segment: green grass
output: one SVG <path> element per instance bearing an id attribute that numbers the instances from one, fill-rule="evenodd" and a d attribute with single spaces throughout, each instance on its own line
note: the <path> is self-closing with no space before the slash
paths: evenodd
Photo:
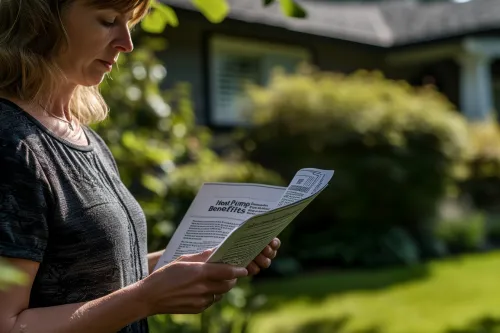
<path id="1" fill-rule="evenodd" d="M 254 315 L 250 329 L 250 333 L 442 333 L 500 333 L 500 252 L 465 256 L 458 258 L 435 262 L 417 267 L 371 271 L 345 272 L 328 272 L 318 273 L 287 280 L 279 280 L 264 282 L 256 285 L 257 292 L 267 295 L 270 303 L 266 308 Z"/>

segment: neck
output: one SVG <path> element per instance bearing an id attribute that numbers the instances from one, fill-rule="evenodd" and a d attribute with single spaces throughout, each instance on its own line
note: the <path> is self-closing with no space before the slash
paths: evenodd
<path id="1" fill-rule="evenodd" d="M 56 93 L 51 96 L 50 99 L 43 99 L 40 103 L 41 107 L 48 113 L 57 117 L 63 118 L 68 120 L 72 120 L 71 112 L 69 107 L 71 99 L 74 93 L 76 86 L 71 88 L 61 89 Z"/>
<path id="2" fill-rule="evenodd" d="M 58 90 L 50 96 L 38 98 L 35 100 L 26 100 L 16 96 L 14 96 L 0 92 L 0 97 L 8 99 L 19 105 L 33 115 L 48 116 L 53 116 L 71 121 L 73 118 L 69 107 L 71 99 L 77 86 L 73 86 Z"/>

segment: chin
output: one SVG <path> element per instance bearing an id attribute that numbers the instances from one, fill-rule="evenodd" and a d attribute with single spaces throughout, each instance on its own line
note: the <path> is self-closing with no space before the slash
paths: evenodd
<path id="1" fill-rule="evenodd" d="M 99 76 L 91 77 L 87 78 L 80 83 L 81 86 L 91 87 L 93 86 L 97 86 L 101 84 L 104 81 L 105 75 L 101 75 Z"/>

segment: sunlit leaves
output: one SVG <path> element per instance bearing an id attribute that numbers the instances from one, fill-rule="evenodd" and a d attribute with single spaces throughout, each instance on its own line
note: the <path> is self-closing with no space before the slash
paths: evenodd
<path id="1" fill-rule="evenodd" d="M 152 1 L 152 8 L 151 12 L 147 15 L 141 23 L 142 28 L 146 31 L 152 33 L 159 33 L 163 32 L 167 25 L 174 27 L 178 27 L 179 23 L 177 16 L 174 10 L 170 7 L 162 3 L 157 1 Z"/>
<path id="2" fill-rule="evenodd" d="M 141 23 L 142 29 L 150 33 L 162 33 L 167 26 L 177 27 L 180 24 L 178 18 L 174 10 L 170 7 L 157 0 L 152 0 L 152 10 L 144 19 Z M 220 23 L 226 18 L 230 10 L 227 0 L 192 0 L 193 5 L 212 23 Z M 279 0 L 282 12 L 287 16 L 298 18 L 305 18 L 307 15 L 303 7 L 294 0 Z M 276 0 L 262 0 L 262 6 L 268 6 L 276 2 Z"/>
<path id="3" fill-rule="evenodd" d="M 192 2 L 209 21 L 213 23 L 219 23 L 223 21 L 229 12 L 229 6 L 226 0 L 193 0 Z"/>
<path id="4" fill-rule="evenodd" d="M 306 13 L 302 6 L 301 6 L 293 0 L 280 0 L 281 9 L 284 14 L 291 17 L 301 18 L 305 18 L 306 17 Z"/>

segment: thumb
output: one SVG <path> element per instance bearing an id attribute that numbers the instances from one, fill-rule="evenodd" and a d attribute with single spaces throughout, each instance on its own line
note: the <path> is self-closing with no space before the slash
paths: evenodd
<path id="1" fill-rule="evenodd" d="M 179 261 L 188 262 L 205 262 L 209 259 L 210 255 L 214 252 L 215 248 L 211 249 L 208 249 L 202 252 L 194 254 L 184 255 L 179 258 Z"/>

